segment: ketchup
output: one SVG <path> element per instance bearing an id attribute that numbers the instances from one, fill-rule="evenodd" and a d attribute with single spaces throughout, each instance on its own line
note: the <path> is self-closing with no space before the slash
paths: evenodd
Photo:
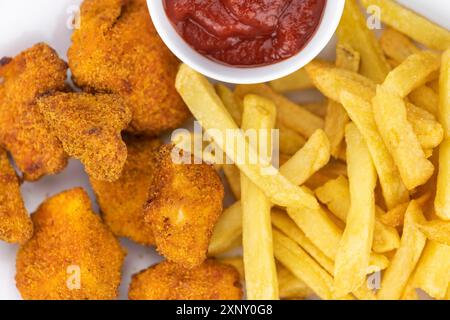
<path id="1" fill-rule="evenodd" d="M 291 57 L 300 52 L 312 37 L 320 24 L 327 0 L 164 0 L 167 14 L 177 31 L 191 47 L 200 53 L 214 60 L 233 66 L 258 66 L 271 64 Z"/>

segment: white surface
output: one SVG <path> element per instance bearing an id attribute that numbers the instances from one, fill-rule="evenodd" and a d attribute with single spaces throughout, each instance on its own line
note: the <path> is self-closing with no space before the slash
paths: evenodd
<path id="1" fill-rule="evenodd" d="M 345 0 L 336 0 L 328 1 L 325 10 L 322 22 L 312 39 L 309 42 L 298 54 L 284 61 L 274 64 L 266 66 L 249 68 L 240 68 L 228 66 L 215 62 L 203 56 L 189 46 L 173 27 L 165 12 L 164 6 L 162 0 L 147 0 L 154 24 L 161 37 L 166 44 L 178 58 L 196 70 L 216 80 L 230 83 L 243 84 L 265 82 L 273 80 L 287 75 L 299 69 L 308 63 L 322 51 L 333 35 L 337 27 L 343 11 Z"/>
<path id="2" fill-rule="evenodd" d="M 71 17 L 70 10 L 81 1 L 78 0 L 0 0 L 0 57 L 14 55 L 38 42 L 45 41 L 57 50 L 62 57 L 66 58 L 65 54 L 70 44 L 70 38 L 71 30 L 66 26 Z M 71 161 L 69 166 L 62 174 L 52 177 L 47 177 L 36 183 L 26 183 L 21 187 L 27 208 L 32 213 L 46 197 L 75 186 L 82 186 L 91 193 L 89 183 L 80 163 L 76 161 Z M 20 299 L 20 295 L 15 286 L 15 258 L 17 246 L 6 244 L 0 242 L 0 299 Z M 132 274 L 151 265 L 159 260 L 154 250 L 133 244 L 125 239 L 122 243 L 129 250 L 125 265 L 120 298 L 126 298 L 129 280 Z M 447 0 L 434 0 L 430 1 L 418 0 L 401 0 L 401 2 L 415 9 L 445 27 L 450 29 L 450 7 Z M 329 45 L 326 56 L 333 51 L 333 45 Z"/>

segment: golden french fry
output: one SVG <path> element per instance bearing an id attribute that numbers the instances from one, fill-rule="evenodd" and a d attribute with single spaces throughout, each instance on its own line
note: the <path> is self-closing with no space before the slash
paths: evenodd
<path id="1" fill-rule="evenodd" d="M 312 83 L 304 69 L 299 69 L 299 70 L 287 76 L 270 82 L 272 89 L 279 93 L 284 93 L 293 91 L 309 89 L 313 87 Z"/>
<path id="2" fill-rule="evenodd" d="M 295 276 L 287 269 L 281 265 L 277 266 L 278 272 L 279 291 L 281 299 L 302 299 L 313 295 L 314 293 L 304 282 Z"/>
<path id="3" fill-rule="evenodd" d="M 383 84 L 383 87 L 397 94 L 403 98 L 410 94 L 414 90 L 428 82 L 431 75 L 440 68 L 440 62 L 438 56 L 430 52 L 422 52 L 413 54 L 408 57 L 396 68 L 388 74 Z"/>
<path id="4" fill-rule="evenodd" d="M 350 206 L 350 194 L 348 181 L 345 177 L 341 176 L 336 179 L 331 180 L 315 190 L 315 194 L 320 201 L 325 204 L 332 213 L 342 221 L 346 223 L 347 216 Z M 388 252 L 398 248 L 400 243 L 400 238 L 396 229 L 381 222 L 380 220 L 384 213 L 382 209 L 376 206 L 376 215 L 372 248 L 374 252 L 381 253 Z"/>
<path id="5" fill-rule="evenodd" d="M 431 113 L 410 103 L 406 103 L 407 113 L 407 118 L 411 125 L 414 131 L 421 146 L 425 150 L 431 150 L 437 147 L 443 141 L 444 135 L 444 131 L 442 126 Z"/>
<path id="6" fill-rule="evenodd" d="M 286 127 L 282 124 L 278 124 L 279 134 L 279 149 L 281 153 L 288 155 L 292 155 L 302 148 L 306 142 L 306 139 L 295 131 Z"/>
<path id="7" fill-rule="evenodd" d="M 421 232 L 425 234 L 428 239 L 445 245 L 450 246 L 450 221 L 434 220 L 429 221 L 423 221 L 420 223 L 418 223 L 418 227 Z"/>
<path id="8" fill-rule="evenodd" d="M 408 97 L 412 103 L 421 108 L 429 112 L 435 116 L 439 115 L 438 114 L 439 97 L 434 90 L 429 87 L 425 85 L 412 91 Z"/>
<path id="9" fill-rule="evenodd" d="M 378 83 L 382 83 L 390 70 L 390 67 L 381 49 L 378 41 L 372 31 L 368 29 L 365 16 L 361 11 L 358 4 L 355 0 L 347 0 L 345 6 L 344 13 L 337 31 L 339 42 L 348 44 L 358 52 L 361 54 L 361 73 Z"/>
<path id="10" fill-rule="evenodd" d="M 323 299 L 332 299 L 333 283 L 332 277 L 299 246 L 292 240 L 287 237 L 277 230 L 273 230 L 274 252 L 278 261 L 298 278 L 300 279 L 320 297 Z"/>
<path id="11" fill-rule="evenodd" d="M 384 224 L 388 226 L 396 228 L 402 226 L 403 227 L 405 214 L 407 209 L 409 205 L 409 201 L 398 205 L 384 214 L 378 216 L 379 220 Z M 424 206 L 430 198 L 430 193 L 427 193 L 415 200 L 418 203 L 420 207 Z"/>
<path id="12" fill-rule="evenodd" d="M 221 99 L 224 105 L 238 126 L 240 126 L 242 122 L 242 112 L 243 112 L 241 104 L 238 102 L 234 94 L 231 90 L 231 89 L 226 86 L 222 84 L 216 84 L 215 87 L 216 91 L 218 95 Z"/>
<path id="13" fill-rule="evenodd" d="M 401 178 L 397 167 L 382 138 L 376 125 L 372 107 L 369 103 L 349 92 L 342 92 L 340 99 L 347 112 L 364 137 L 369 149 L 373 161 L 379 177 L 382 190 L 385 201 L 388 208 L 393 208 L 399 204 L 407 202 L 409 198 L 407 190 Z"/>
<path id="14" fill-rule="evenodd" d="M 242 202 L 238 201 L 228 208 L 224 210 L 220 218 L 216 224 L 211 238 L 208 250 L 208 255 L 213 256 L 226 252 L 231 247 L 235 240 L 241 236 L 242 232 L 242 208 L 241 203 Z"/>
<path id="15" fill-rule="evenodd" d="M 373 6 L 379 7 L 381 11 L 381 20 L 388 25 L 394 28 L 413 39 L 433 49 L 440 50 L 445 50 L 450 47 L 450 32 L 412 11 L 405 8 L 394 1 L 388 0 L 361 0 L 362 4 L 366 7 Z"/>
<path id="16" fill-rule="evenodd" d="M 212 86 L 205 77 L 184 64 L 179 69 L 176 81 L 176 88 L 193 114 L 205 130 L 209 130 L 211 136 L 219 147 L 232 159 L 241 158 L 238 153 L 243 153 L 245 159 L 249 158 L 258 159 L 258 155 L 256 151 L 253 147 L 249 147 L 244 135 L 239 129 L 220 99 L 215 92 Z M 318 207 L 317 200 L 312 196 L 290 182 L 285 178 L 274 168 L 270 165 L 264 165 L 260 163 L 253 164 L 245 163 L 237 163 L 240 170 L 268 196 L 273 203 L 278 205 L 287 207 L 304 206 L 314 208 Z M 226 142 L 224 138 L 231 129 L 238 142 L 238 146 L 243 146 L 244 150 L 235 150 L 235 144 Z M 264 171 L 273 173 L 264 175 Z"/>
<path id="17" fill-rule="evenodd" d="M 329 100 L 327 108 L 327 113 L 325 119 L 324 129 L 330 140 L 331 154 L 337 159 L 343 151 L 343 143 L 345 128 L 346 124 L 349 122 L 349 118 L 344 108 L 338 103 L 332 100 Z M 338 44 L 336 51 L 336 66 L 348 70 L 356 72 L 359 70 L 360 60 L 360 54 L 354 50 L 351 46 L 347 45 Z"/>
<path id="18" fill-rule="evenodd" d="M 349 179 L 351 204 L 346 221 L 346 227 L 339 243 L 338 249 L 335 260 L 334 274 L 335 296 L 340 297 L 352 292 L 362 286 L 366 278 L 366 271 L 368 267 L 373 240 L 373 234 L 375 222 L 375 196 L 374 192 L 377 179 L 376 172 L 369 151 L 362 135 L 354 124 L 348 124 L 346 128 L 347 156 L 347 162 Z"/>
<path id="19" fill-rule="evenodd" d="M 382 281 L 380 290 L 378 293 L 378 298 L 385 300 L 394 300 L 400 298 L 404 290 L 410 276 L 412 274 L 421 255 L 426 242 L 426 237 L 419 230 L 416 225 L 416 221 L 421 221 L 425 219 L 418 203 L 412 200 L 409 205 L 405 217 L 405 221 L 400 246 L 391 262 L 390 266 L 385 270 Z"/>
<path id="20" fill-rule="evenodd" d="M 444 299 L 446 295 L 448 286 L 450 282 L 450 246 L 433 241 L 428 241 L 421 257 L 417 265 L 416 271 L 413 280 L 414 286 L 423 290 L 432 297 L 438 299 Z"/>
<path id="21" fill-rule="evenodd" d="M 423 150 L 410 122 L 407 117 L 407 111 L 405 103 L 401 97 L 391 92 L 383 86 L 378 86 L 376 97 L 372 100 L 374 117 L 380 133 L 398 168 L 403 181 L 408 189 L 411 190 L 420 185 L 424 184 L 433 174 L 434 168 L 431 162 L 427 160 Z"/>
<path id="22" fill-rule="evenodd" d="M 240 85 L 236 86 L 235 93 L 238 97 L 242 97 L 248 94 L 256 94 L 272 100 L 277 105 L 277 111 L 278 121 L 291 129 L 296 131 L 305 137 L 309 137 L 318 129 L 323 128 L 324 124 L 324 120 L 291 101 L 285 97 L 273 91 L 269 86 L 262 84 L 255 84 L 253 85 Z"/>
<path id="23" fill-rule="evenodd" d="M 398 64 L 399 64 L 411 55 L 420 52 L 420 51 L 417 47 L 408 37 L 394 29 L 390 28 L 386 28 L 382 34 L 380 40 L 381 47 L 384 52 L 386 56 L 394 60 Z"/>
<path id="24" fill-rule="evenodd" d="M 243 223 L 243 257 L 245 269 L 245 280 L 248 300 L 270 300 L 279 299 L 277 276 L 272 241 L 271 208 L 271 202 L 261 190 L 243 174 L 241 174 L 241 200 Z M 260 131 L 265 129 L 268 133 L 275 127 L 276 117 L 276 108 L 272 101 L 255 95 L 246 95 L 244 99 L 244 110 L 242 120 L 242 129 L 247 130 L 251 129 Z M 267 134 L 265 139 L 258 135 L 258 145 L 253 146 L 257 148 L 264 143 L 267 149 L 271 145 L 270 134 Z"/>
<path id="25" fill-rule="evenodd" d="M 302 148 L 280 168 L 280 173 L 293 183 L 297 185 L 302 185 L 316 172 L 327 164 L 330 158 L 330 147 L 328 137 L 323 130 L 319 129 L 314 133 Z"/>
<path id="26" fill-rule="evenodd" d="M 233 164 L 224 164 L 222 167 L 225 176 L 227 180 L 231 190 L 234 196 L 237 200 L 240 200 L 241 196 L 240 174 L 240 172 L 238 168 Z"/>

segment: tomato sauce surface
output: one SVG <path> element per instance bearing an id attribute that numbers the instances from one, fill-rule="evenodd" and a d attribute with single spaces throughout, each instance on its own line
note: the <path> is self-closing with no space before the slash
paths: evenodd
<path id="1" fill-rule="evenodd" d="M 272 64 L 289 58 L 300 52 L 310 40 L 316 31 L 321 21 L 327 0 L 164 0 L 167 15 L 178 32 L 190 46 L 200 53 L 216 61 L 235 66 L 258 66 Z"/>

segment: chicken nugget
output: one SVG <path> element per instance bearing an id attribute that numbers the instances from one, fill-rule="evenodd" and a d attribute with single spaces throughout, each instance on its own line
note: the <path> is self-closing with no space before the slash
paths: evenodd
<path id="1" fill-rule="evenodd" d="M 121 132 L 131 120 L 131 112 L 118 95 L 100 94 L 93 95 L 85 93 L 55 93 L 38 99 L 38 106 L 48 124 L 62 143 L 67 154 L 80 160 L 85 166 L 86 172 L 95 179 L 107 181 L 114 181 L 118 179 L 125 164 L 127 156 L 127 148 L 121 137 Z"/>
<path id="2" fill-rule="evenodd" d="M 128 150 L 128 157 L 120 178 L 114 182 L 105 182 L 90 178 L 91 184 L 97 197 L 101 212 L 104 221 L 116 236 L 127 237 L 136 242 L 145 245 L 154 245 L 154 236 L 150 225 L 144 222 L 144 205 L 147 201 L 148 191 L 152 182 L 155 170 L 157 151 L 161 144 L 160 140 L 154 139 L 131 137 L 126 137 L 126 142 Z"/>
<path id="3" fill-rule="evenodd" d="M 52 90 L 64 90 L 66 77 L 67 67 L 66 63 L 59 58 L 54 50 L 45 44 L 40 43 L 34 46 L 12 59 L 4 58 L 0 60 L 0 144 L 11 153 L 18 167 L 23 173 L 25 180 L 34 181 L 45 175 L 58 173 L 64 169 L 67 164 L 67 157 L 60 142 L 46 124 L 36 105 L 36 98 L 40 95 Z"/>
<path id="4" fill-rule="evenodd" d="M 33 225 L 25 208 L 20 192 L 19 181 L 15 172 L 10 163 L 6 152 L 0 148 L 0 240 L 12 243 L 23 243 L 32 237 L 33 229 Z"/>
<path id="5" fill-rule="evenodd" d="M 24 299 L 41 300 L 60 300 L 115 299 L 118 295 L 118 290 L 121 278 L 121 270 L 125 254 L 118 241 L 111 232 L 92 211 L 89 197 L 83 189 L 78 188 L 63 192 L 46 200 L 32 217 L 35 227 L 35 232 L 31 240 L 21 247 L 18 253 L 16 263 L 16 285 Z"/>
<path id="6" fill-rule="evenodd" d="M 81 27 L 75 31 L 72 37 L 72 45 L 68 52 L 69 62 L 74 82 L 80 87 L 87 91 L 111 92 L 121 95 L 132 110 L 133 118 L 128 130 L 134 134 L 158 135 L 166 130 L 178 128 L 188 117 L 190 113 L 175 89 L 174 83 L 179 64 L 177 59 L 164 44 L 158 35 L 151 21 L 145 0 L 85 0 L 81 7 Z"/>
<path id="7" fill-rule="evenodd" d="M 222 203 L 224 195 L 224 189 L 219 176 L 213 167 L 204 163 L 194 164 L 192 156 L 170 145 L 163 145 L 159 151 L 158 158 L 158 165 L 153 183 L 150 188 L 149 197 L 145 210 L 145 221 L 151 225 L 155 238 L 157 250 L 170 261 L 177 263 L 188 268 L 194 267 L 202 263 L 205 259 L 210 239 L 214 226 L 221 214 L 223 209 Z M 181 153 L 183 159 L 187 154 L 191 160 L 191 164 L 177 164 L 172 159 L 172 151 Z"/>
<path id="8" fill-rule="evenodd" d="M 193 269 L 186 269 L 174 263 L 167 261 L 158 264 L 133 276 L 129 291 L 129 299 L 134 300 L 240 300 L 243 296 L 238 272 L 234 267 L 220 263 L 214 260 L 209 259 Z"/>

